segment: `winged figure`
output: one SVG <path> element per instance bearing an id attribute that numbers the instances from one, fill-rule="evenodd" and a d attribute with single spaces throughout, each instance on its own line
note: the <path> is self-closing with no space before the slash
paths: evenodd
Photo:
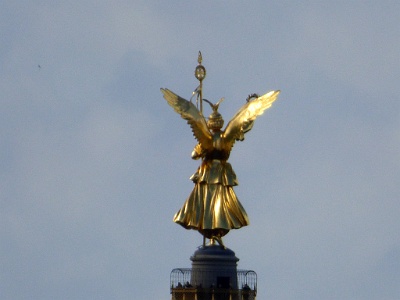
<path id="1" fill-rule="evenodd" d="M 243 141 L 245 133 L 252 129 L 255 119 L 271 106 L 281 91 L 271 91 L 260 97 L 254 94 L 248 97 L 247 101 L 238 111 L 226 126 L 225 130 L 221 130 L 225 122 L 218 110 L 223 98 L 217 103 L 213 104 L 205 99 L 212 107 L 212 113 L 207 120 L 192 102 L 181 97 L 167 89 L 160 89 L 169 105 L 186 120 L 198 142 L 192 153 L 192 159 L 203 159 L 197 171 L 189 178 L 195 183 L 194 188 L 182 207 L 175 215 L 173 220 L 187 229 L 193 229 L 199 231 L 203 236 L 203 246 L 208 237 L 213 245 L 216 240 L 223 247 L 222 237 L 232 229 L 238 229 L 249 224 L 247 213 L 239 201 L 233 189 L 238 183 L 236 175 L 228 161 L 232 148 L 236 141 Z"/>

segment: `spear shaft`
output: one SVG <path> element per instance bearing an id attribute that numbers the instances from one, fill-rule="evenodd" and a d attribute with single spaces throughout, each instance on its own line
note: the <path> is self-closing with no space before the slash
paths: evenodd
<path id="1" fill-rule="evenodd" d="M 202 82 L 206 75 L 206 70 L 202 64 L 202 56 L 200 51 L 199 50 L 198 59 L 198 65 L 195 70 L 195 76 L 199 81 L 200 83 L 199 88 L 198 99 L 200 103 L 200 109 L 201 115 L 203 112 L 203 96 Z"/>

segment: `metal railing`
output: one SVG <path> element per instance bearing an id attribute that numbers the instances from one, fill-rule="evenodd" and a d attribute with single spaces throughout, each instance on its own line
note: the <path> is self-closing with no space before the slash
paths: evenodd
<path id="1" fill-rule="evenodd" d="M 178 268 L 172 270 L 170 277 L 170 285 L 172 297 L 172 300 L 255 300 L 257 291 L 257 275 L 254 271 L 248 270 L 237 270 L 237 288 L 218 287 L 213 285 L 209 287 L 195 286 L 192 285 L 191 280 L 192 269 L 188 268 Z"/>

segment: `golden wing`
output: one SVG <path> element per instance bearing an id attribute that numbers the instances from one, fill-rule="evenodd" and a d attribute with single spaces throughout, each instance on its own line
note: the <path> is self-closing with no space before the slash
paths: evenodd
<path id="1" fill-rule="evenodd" d="M 255 120 L 257 116 L 261 115 L 265 110 L 269 108 L 276 99 L 280 91 L 278 90 L 276 91 L 271 91 L 266 94 L 255 99 L 251 100 L 240 108 L 240 109 L 228 124 L 225 130 L 224 135 L 224 139 L 229 150 L 230 150 L 236 140 L 244 141 L 244 134 L 252 129 Z"/>
<path id="2" fill-rule="evenodd" d="M 193 103 L 177 95 L 170 90 L 161 88 L 160 89 L 168 103 L 176 112 L 180 114 L 183 119 L 187 120 L 187 122 L 191 127 L 194 135 L 204 149 L 208 149 L 212 147 L 212 136 L 207 126 L 205 119 Z"/>

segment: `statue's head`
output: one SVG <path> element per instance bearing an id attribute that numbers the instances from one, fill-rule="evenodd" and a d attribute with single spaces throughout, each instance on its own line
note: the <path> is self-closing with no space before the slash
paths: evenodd
<path id="1" fill-rule="evenodd" d="M 217 104 L 213 104 L 209 101 L 205 99 L 203 99 L 203 100 L 210 104 L 211 108 L 212 106 L 213 111 L 210 115 L 207 122 L 207 125 L 210 130 L 219 130 L 223 127 L 224 123 L 224 121 L 221 114 L 218 111 L 219 104 L 225 99 L 223 98 L 221 98 L 218 102 Z"/>
<path id="2" fill-rule="evenodd" d="M 211 130 L 219 130 L 223 127 L 224 121 L 221 114 L 217 111 L 213 111 L 213 113 L 209 116 L 208 120 L 207 125 Z"/>

